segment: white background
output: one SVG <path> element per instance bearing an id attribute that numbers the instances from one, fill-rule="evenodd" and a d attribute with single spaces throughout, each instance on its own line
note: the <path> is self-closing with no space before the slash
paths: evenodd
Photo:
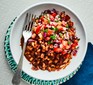
<path id="1" fill-rule="evenodd" d="M 65 5 L 74 11 L 79 17 L 83 23 L 86 29 L 87 33 L 88 42 L 92 42 L 93 44 L 93 0 L 0 0 L 0 85 L 12 85 L 11 80 L 13 76 L 13 73 L 10 68 L 6 60 L 5 61 L 4 46 L 4 42 L 5 34 L 10 23 L 16 16 L 26 8 L 31 5 L 36 3 L 41 2 L 49 1 L 54 2 L 61 3 Z M 20 85 L 29 85 L 26 82 L 22 81 Z"/>

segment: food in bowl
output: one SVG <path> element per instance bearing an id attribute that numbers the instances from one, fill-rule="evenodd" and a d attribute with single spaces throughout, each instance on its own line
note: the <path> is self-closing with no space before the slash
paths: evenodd
<path id="1" fill-rule="evenodd" d="M 32 65 L 32 69 L 35 70 L 40 70 L 38 69 L 44 70 L 48 70 L 49 72 L 54 71 L 58 71 L 62 69 L 64 69 L 69 65 L 72 58 L 72 56 L 76 56 L 79 46 L 78 44 L 80 39 L 78 38 L 76 34 L 76 30 L 74 24 L 74 22 L 72 22 L 70 16 L 65 13 L 65 11 L 60 12 L 54 9 L 50 10 L 48 9 L 41 13 L 41 15 L 39 17 L 35 18 L 35 21 L 33 25 L 32 35 L 29 39 L 27 43 L 25 54 L 24 54 L 26 58 Z M 21 39 L 21 47 L 23 44 L 23 39 Z"/>

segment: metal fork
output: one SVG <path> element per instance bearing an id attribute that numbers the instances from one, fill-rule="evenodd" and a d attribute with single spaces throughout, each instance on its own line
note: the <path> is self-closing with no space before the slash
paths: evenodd
<path id="1" fill-rule="evenodd" d="M 27 40 L 31 37 L 32 33 L 31 29 L 32 31 L 33 22 L 33 18 L 35 18 L 35 15 L 34 17 L 32 13 L 32 15 L 27 13 L 25 19 L 24 23 L 23 28 L 22 34 L 24 38 L 24 43 L 23 48 L 20 59 L 18 65 L 17 69 L 12 79 L 12 81 L 13 85 L 19 85 L 20 83 L 21 78 L 21 74 L 23 62 L 23 58 L 26 46 Z"/>

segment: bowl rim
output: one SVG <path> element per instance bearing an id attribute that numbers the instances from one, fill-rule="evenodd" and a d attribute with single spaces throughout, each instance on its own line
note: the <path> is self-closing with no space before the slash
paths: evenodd
<path id="1" fill-rule="evenodd" d="M 31 8 L 39 5 L 49 4 L 53 5 L 51 4 L 56 5 L 58 5 L 65 8 L 74 14 L 77 19 L 78 19 L 82 26 L 85 33 L 85 37 L 86 41 L 85 39 L 86 43 L 85 41 L 85 47 L 83 55 L 84 56 L 82 60 L 82 62 L 80 62 L 79 66 L 84 60 L 87 49 L 87 35 L 85 27 L 83 23 L 79 17 L 75 12 L 65 5 L 62 4 L 57 2 L 53 2 L 47 1 L 49 2 L 42 2 L 36 3 L 32 5 L 31 5 L 26 8 L 18 15 L 16 20 L 12 28 L 14 28 L 16 24 L 16 23 L 23 14 Z M 12 37 L 11 36 L 13 32 L 13 29 L 11 29 L 10 36 L 10 48 L 11 50 L 11 45 L 12 45 L 11 41 Z M 71 73 L 77 69 L 79 67 L 76 67 Z M 65 77 L 69 75 L 68 73 L 66 76 L 63 77 Z M 12 53 L 12 52 L 11 51 L 11 53 Z M 32 75 L 32 77 L 33 77 L 33 76 Z M 35 78 L 36 78 L 36 77 L 35 76 Z M 60 78 L 59 77 L 59 79 L 60 79 Z M 40 78 L 40 80 L 41 80 L 41 79 Z"/>

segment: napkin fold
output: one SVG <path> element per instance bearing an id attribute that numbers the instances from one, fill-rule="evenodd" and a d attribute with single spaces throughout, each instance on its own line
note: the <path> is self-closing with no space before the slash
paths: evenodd
<path id="1" fill-rule="evenodd" d="M 79 70 L 76 74 L 77 75 L 74 75 L 71 79 L 66 82 L 62 84 L 59 85 L 93 85 L 93 46 L 89 41 L 88 46 L 85 58 L 82 64 L 80 69 Z"/>

